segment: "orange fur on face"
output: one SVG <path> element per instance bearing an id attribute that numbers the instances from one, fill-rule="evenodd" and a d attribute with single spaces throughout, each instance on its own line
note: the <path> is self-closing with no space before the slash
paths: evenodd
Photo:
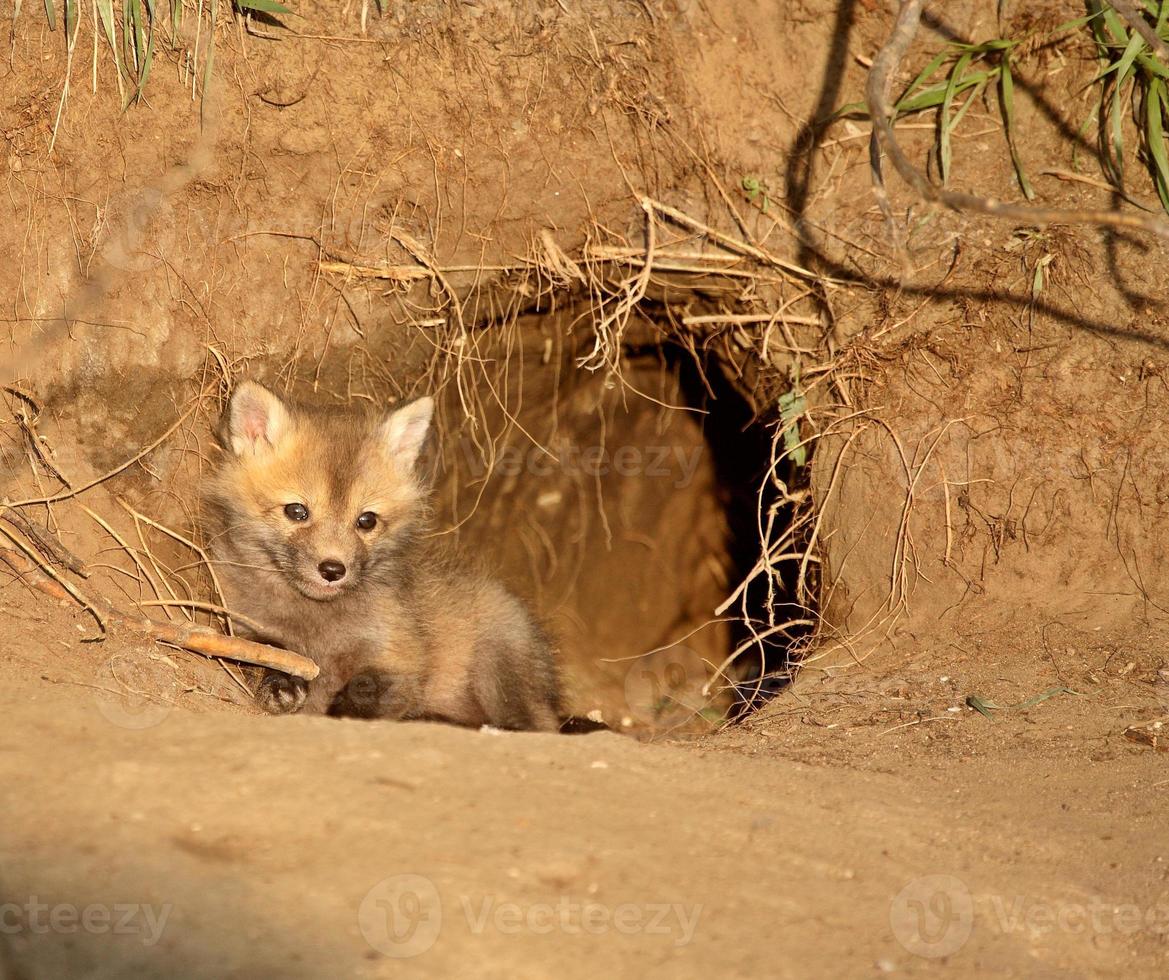
<path id="1" fill-rule="evenodd" d="M 555 726 L 558 707 L 557 671 L 547 640 L 522 604 L 499 585 L 449 556 L 440 555 L 424 540 L 429 496 L 416 468 L 434 407 L 430 399 L 420 399 L 381 419 L 356 412 L 290 407 L 255 382 L 245 382 L 234 391 L 219 431 L 224 456 L 204 490 L 210 536 L 229 606 L 268 627 L 256 637 L 302 652 L 321 665 L 321 675 L 311 688 L 277 674 L 265 677 L 260 698 L 272 710 L 307 709 L 372 717 L 439 718 L 459 723 L 547 729 Z"/>

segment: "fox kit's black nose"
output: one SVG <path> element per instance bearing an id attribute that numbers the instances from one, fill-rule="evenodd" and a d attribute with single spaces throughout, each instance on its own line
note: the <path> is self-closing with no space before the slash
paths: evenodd
<path id="1" fill-rule="evenodd" d="M 342 579 L 346 573 L 346 566 L 337 560 L 323 560 L 318 567 L 319 572 L 323 579 L 329 582 L 336 582 Z"/>

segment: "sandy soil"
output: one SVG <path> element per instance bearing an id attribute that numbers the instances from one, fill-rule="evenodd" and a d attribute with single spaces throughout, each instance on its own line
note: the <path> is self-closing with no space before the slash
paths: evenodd
<path id="1" fill-rule="evenodd" d="M 264 717 L 232 705 L 216 671 L 180 652 L 167 655 L 173 701 L 117 694 L 140 686 L 149 652 L 112 638 L 100 647 L 57 639 L 90 628 L 71 611 L 17 600 L 25 624 L 6 616 L 0 782 L 5 820 L 0 848 L 8 976 L 389 976 L 404 967 L 435 977 L 469 970 L 485 976 L 760 976 L 993 975 L 1028 977 L 1162 977 L 1169 964 L 1169 836 L 1164 819 L 1165 755 L 1123 736 L 1124 728 L 1169 712 L 1169 696 L 1149 635 L 1062 634 L 1047 670 L 1015 655 L 1040 640 L 991 630 L 949 639 L 972 647 L 937 676 L 936 639 L 904 643 L 905 662 L 894 677 L 857 673 L 805 686 L 738 728 L 692 741 L 648 744 L 610 733 L 561 737 L 468 731 L 430 725 Z M 1061 679 L 1086 692 L 984 717 L 963 704 L 968 691 L 1005 706 Z"/>

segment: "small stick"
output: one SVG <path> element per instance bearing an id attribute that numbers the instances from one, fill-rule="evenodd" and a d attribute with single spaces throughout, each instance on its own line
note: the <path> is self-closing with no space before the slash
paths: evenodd
<path id="1" fill-rule="evenodd" d="M 60 600 L 73 599 L 89 609 L 100 607 L 108 621 L 129 630 L 210 658 L 222 658 L 281 671 L 306 680 L 313 680 L 319 675 L 319 667 L 312 660 L 295 653 L 232 636 L 227 636 L 215 630 L 194 624 L 159 623 L 144 617 L 135 617 L 122 612 L 105 599 L 88 600 L 71 587 L 42 573 L 32 561 L 14 549 L 0 547 L 0 557 L 23 581 L 49 596 Z"/>
<path id="2" fill-rule="evenodd" d="M 958 721 L 959 719 L 946 715 L 921 718 L 902 724 L 893 727 L 879 733 L 878 737 L 884 736 L 896 731 L 928 722 L 943 721 Z"/>
<path id="3" fill-rule="evenodd" d="M 0 534 L 17 548 L 0 548 L 0 555 L 11 553 L 14 559 L 44 579 L 45 583 L 76 601 L 93 616 L 102 634 L 106 633 L 107 627 L 103 616 L 70 582 L 39 556 L 34 547 L 25 543 L 22 539 L 0 523 Z M 19 566 L 9 562 L 14 569 Z"/>
<path id="4" fill-rule="evenodd" d="M 682 316 L 682 324 L 688 326 L 695 325 L 724 323 L 736 325 L 745 325 L 763 323 L 770 323 L 778 319 L 789 324 L 817 326 L 822 325 L 822 318 L 818 316 L 790 316 L 782 314 L 772 314 L 730 314 L 686 315 Z"/>
<path id="5" fill-rule="evenodd" d="M 156 574 L 152 577 L 147 573 L 158 598 L 164 598 L 158 590 L 157 583 L 161 585 L 171 599 L 177 599 L 178 596 L 154 555 L 147 542 L 141 525 L 136 517 L 134 517 L 134 527 L 141 549 L 140 554 L 144 555 L 147 561 Z M 187 609 L 181 610 L 187 619 L 192 619 L 191 613 Z M 172 619 L 169 608 L 163 608 L 168 619 Z"/>
<path id="6" fill-rule="evenodd" d="M 676 223 L 705 235 L 725 248 L 743 255 L 747 255 L 765 264 L 773 266 L 798 277 L 820 283 L 836 285 L 841 282 L 826 276 L 819 275 L 796 264 L 785 261 L 765 250 L 722 233 L 670 206 L 650 198 L 644 198 L 643 207 L 650 207 Z"/>
<path id="7" fill-rule="evenodd" d="M 416 266 L 396 265 L 370 266 L 332 260 L 318 260 L 318 267 L 321 272 L 349 275 L 361 278 L 374 278 L 398 281 L 414 281 L 434 278 L 434 273 L 427 269 Z"/>
<path id="8" fill-rule="evenodd" d="M 4 513 L 2 518 L 15 526 L 32 541 L 41 552 L 47 557 L 83 578 L 87 578 L 89 574 L 83 563 L 66 549 L 46 531 L 32 522 L 18 511 Z"/>
<path id="9" fill-rule="evenodd" d="M 49 458 L 41 444 L 40 438 L 35 430 L 35 420 L 29 420 L 25 413 L 21 412 L 15 416 L 18 425 L 25 436 L 31 451 L 50 474 L 59 481 L 67 488 L 71 486 L 70 482 Z"/>
<path id="10" fill-rule="evenodd" d="M 140 593 L 144 581 L 158 599 L 161 594 L 157 584 L 137 553 L 117 531 L 97 513 L 78 500 L 78 506 L 112 537 L 121 548 L 129 557 L 137 570 L 138 574 L 132 576 L 138 581 Z M 110 564 L 108 567 L 124 571 L 119 566 Z M 127 576 L 132 574 L 126 571 Z"/>
<path id="11" fill-rule="evenodd" d="M 212 563 L 204 549 L 183 535 L 137 511 L 119 497 L 116 501 L 136 519 L 140 519 L 148 525 L 186 546 L 197 554 L 207 568 L 215 593 L 220 599 L 224 599 L 224 593 Z M 228 634 L 232 632 L 231 619 L 227 619 L 226 624 Z M 236 619 L 244 620 L 236 614 Z"/>
<path id="12" fill-rule="evenodd" d="M 180 606 L 213 613 L 234 621 L 241 623 L 258 632 L 263 632 L 264 626 L 256 620 L 218 604 L 196 600 L 174 599 L 158 599 L 156 600 L 140 600 L 134 604 L 140 607 L 161 607 Z"/>

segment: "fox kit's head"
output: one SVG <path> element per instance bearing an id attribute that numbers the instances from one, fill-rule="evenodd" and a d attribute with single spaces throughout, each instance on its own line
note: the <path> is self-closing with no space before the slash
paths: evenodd
<path id="1" fill-rule="evenodd" d="M 238 565 L 278 571 L 292 587 L 311 600 L 328 601 L 393 571 L 394 559 L 408 549 L 426 505 L 426 490 L 417 472 L 417 462 L 431 422 L 434 401 L 424 397 L 381 417 L 289 406 L 261 385 L 251 381 L 240 384 L 232 393 L 218 433 L 224 459 L 209 484 L 208 502 L 220 523 L 213 545 Z"/>

